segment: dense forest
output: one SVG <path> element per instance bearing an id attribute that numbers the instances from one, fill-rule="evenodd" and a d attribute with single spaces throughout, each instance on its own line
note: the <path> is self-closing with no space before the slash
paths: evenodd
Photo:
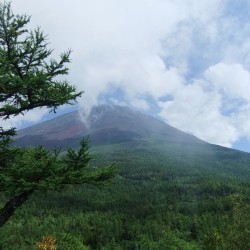
<path id="1" fill-rule="evenodd" d="M 250 249 L 250 207 L 249 158 L 248 154 L 211 145 L 209 150 L 196 145 L 160 144 L 143 141 L 132 142 L 93 147 L 92 151 L 96 157 L 91 163 L 97 167 L 114 161 L 117 169 L 117 175 L 112 184 L 96 186 L 91 185 L 79 186 L 72 186 L 61 193 L 54 192 L 40 193 L 35 193 L 30 200 L 26 202 L 0 231 L 0 249 L 42 249 L 46 245 L 55 245 L 59 249 L 186 249 Z"/>
<path id="2" fill-rule="evenodd" d="M 97 249 L 103 250 L 136 249 L 146 250 L 163 249 L 175 250 L 180 249 L 236 250 L 250 249 L 250 154 L 209 144 L 174 129 L 145 117 L 134 113 L 132 117 L 126 111 L 123 116 L 102 115 L 106 120 L 99 120 L 93 130 L 98 132 L 98 139 L 91 149 L 95 159 L 89 155 L 88 140 L 81 140 L 77 148 L 53 152 L 44 147 L 13 147 L 13 139 L 16 133 L 15 129 L 0 127 L 0 249 L 7 250 L 41 249 L 46 250 L 60 249 L 64 250 Z M 40 107 L 44 107 L 54 111 L 62 105 L 74 103 L 82 94 L 66 81 L 57 81 L 70 70 L 65 66 L 70 60 L 71 49 L 62 53 L 58 62 L 50 57 L 53 50 L 47 49 L 47 38 L 39 28 L 29 32 L 25 27 L 31 18 L 26 15 L 13 15 L 10 4 L 5 2 L 0 5 L 0 76 L 1 80 L 0 93 L 0 120 L 8 119 Z M 115 128 L 114 124 L 123 125 Z M 59 132 L 66 133 L 63 128 Z M 112 137 L 113 141 L 106 141 Z M 115 174 L 113 164 L 117 170 Z"/>

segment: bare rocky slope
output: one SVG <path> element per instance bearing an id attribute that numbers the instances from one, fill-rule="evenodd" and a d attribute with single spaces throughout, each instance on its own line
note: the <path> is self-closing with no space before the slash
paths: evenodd
<path id="1" fill-rule="evenodd" d="M 63 115 L 41 123 L 18 131 L 16 139 L 16 144 L 24 146 L 33 145 L 42 145 L 47 147 L 64 146 L 76 146 L 80 139 L 85 136 L 89 136 L 92 145 L 98 145 L 111 144 L 121 142 L 131 141 L 135 139 L 151 139 L 168 142 L 178 142 L 188 144 L 199 143 L 206 143 L 193 136 L 185 133 L 168 125 L 162 121 L 151 116 L 140 113 L 129 108 L 121 106 L 102 105 L 100 106 L 93 107 L 90 113 L 86 119 L 82 119 L 78 111 L 74 111 L 70 113 Z"/>

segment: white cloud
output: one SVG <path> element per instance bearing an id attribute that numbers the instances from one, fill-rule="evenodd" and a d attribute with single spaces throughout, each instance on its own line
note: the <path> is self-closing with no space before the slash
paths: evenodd
<path id="1" fill-rule="evenodd" d="M 70 2 L 65 0 L 41 1 L 25 0 L 21 1 L 13 0 L 14 12 L 32 14 L 31 22 L 32 26 L 40 25 L 49 36 L 52 48 L 58 53 L 69 48 L 73 49 L 71 69 L 69 80 L 86 93 L 80 101 L 81 105 L 86 107 L 98 103 L 101 95 L 109 94 L 109 101 L 135 106 L 144 110 L 150 108 L 150 98 L 161 108 L 160 115 L 172 125 L 210 142 L 230 146 L 239 138 L 249 135 L 249 101 L 250 63 L 249 58 L 250 38 L 250 21 L 242 20 L 242 13 L 229 11 L 231 1 L 225 0 L 118 0 L 75 0 Z M 120 97 L 115 95 L 118 88 L 124 94 Z"/>
<path id="2" fill-rule="evenodd" d="M 38 108 L 31 111 L 24 113 L 24 115 L 20 115 L 12 117 L 9 119 L 5 120 L 1 120 L 0 127 L 3 127 L 7 129 L 10 128 L 14 127 L 17 128 L 21 128 L 25 123 L 30 124 L 39 122 L 45 115 L 48 111 L 44 108 Z"/>
<path id="3" fill-rule="evenodd" d="M 212 66 L 206 70 L 205 74 L 205 78 L 215 87 L 217 91 L 223 91 L 227 97 L 227 98 L 231 99 L 236 98 L 241 98 L 247 100 L 245 101 L 250 101 L 250 72 L 243 68 L 244 67 L 240 64 L 231 64 L 219 63 L 219 64 Z"/>
<path id="4" fill-rule="evenodd" d="M 134 108 L 142 110 L 146 110 L 145 111 L 149 109 L 150 107 L 147 101 L 146 101 L 142 99 L 133 99 L 132 101 L 131 99 L 131 104 Z"/>
<path id="5" fill-rule="evenodd" d="M 226 146 L 230 146 L 241 137 L 249 137 L 250 133 L 249 127 L 250 103 L 250 73 L 239 64 L 231 64 L 219 63 L 208 68 L 204 73 L 204 79 L 194 81 L 187 85 L 183 85 L 178 92 L 173 93 L 174 100 L 165 102 L 159 102 L 159 105 L 162 109 L 159 115 L 174 126 L 183 130 L 194 134 L 200 138 L 209 142 Z"/>
<path id="6" fill-rule="evenodd" d="M 221 98 L 216 92 L 205 92 L 200 85 L 201 82 L 195 82 L 191 84 L 183 86 L 180 91 L 175 93 L 174 100 L 167 102 L 159 102 L 159 106 L 161 107 L 161 111 L 159 114 L 162 118 L 166 120 L 172 125 L 187 132 L 192 133 L 198 137 L 209 142 L 226 146 L 231 146 L 237 137 L 237 130 L 230 123 L 227 117 L 223 116 L 220 112 Z"/>

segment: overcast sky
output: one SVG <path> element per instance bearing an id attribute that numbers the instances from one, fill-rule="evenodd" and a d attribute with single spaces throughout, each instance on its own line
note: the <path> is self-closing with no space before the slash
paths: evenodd
<path id="1" fill-rule="evenodd" d="M 48 35 L 51 47 L 55 49 L 54 53 L 55 57 L 69 48 L 73 49 L 72 62 L 69 66 L 71 70 L 68 80 L 86 93 L 79 102 L 82 107 L 88 108 L 96 104 L 105 102 L 130 106 L 157 116 L 173 126 L 211 143 L 250 151 L 250 0 L 244 0 L 104 0 L 46 0 L 42 1 L 34 0 L 12 0 L 13 11 L 18 14 L 25 13 L 32 16 L 30 28 L 40 26 Z M 43 110 L 29 113 L 25 116 L 8 122 L 18 127 L 24 126 L 30 122 L 38 122 L 43 119 L 47 111 Z"/>

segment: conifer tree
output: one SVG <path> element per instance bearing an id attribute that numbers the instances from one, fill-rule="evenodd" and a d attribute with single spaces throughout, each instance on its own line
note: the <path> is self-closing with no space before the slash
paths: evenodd
<path id="1" fill-rule="evenodd" d="M 83 92 L 77 92 L 76 87 L 70 85 L 67 81 L 57 80 L 63 76 L 67 75 L 69 70 L 66 64 L 70 62 L 70 58 L 71 50 L 62 53 L 59 60 L 51 59 L 52 50 L 48 48 L 47 38 L 40 28 L 29 31 L 26 27 L 30 21 L 30 17 L 26 15 L 17 15 L 13 14 L 10 3 L 5 2 L 0 4 L 0 120 L 11 119 L 15 116 L 20 115 L 25 115 L 25 113 L 36 108 L 45 107 L 55 112 L 58 107 L 65 104 L 72 104 L 76 102 L 76 98 L 81 96 Z M 14 213 L 16 209 L 22 205 L 31 195 L 39 191 L 56 190 L 60 190 L 68 185 L 91 183 L 101 183 L 110 180 L 114 175 L 114 170 L 112 166 L 96 169 L 91 168 L 89 163 L 92 157 L 89 152 L 88 142 L 85 138 L 81 142 L 78 149 L 70 149 L 61 158 L 59 150 L 52 152 L 42 147 L 19 148 L 11 145 L 16 128 L 6 129 L 0 124 L 0 192 L 7 201 L 0 209 L 0 226 L 4 225 Z"/>

